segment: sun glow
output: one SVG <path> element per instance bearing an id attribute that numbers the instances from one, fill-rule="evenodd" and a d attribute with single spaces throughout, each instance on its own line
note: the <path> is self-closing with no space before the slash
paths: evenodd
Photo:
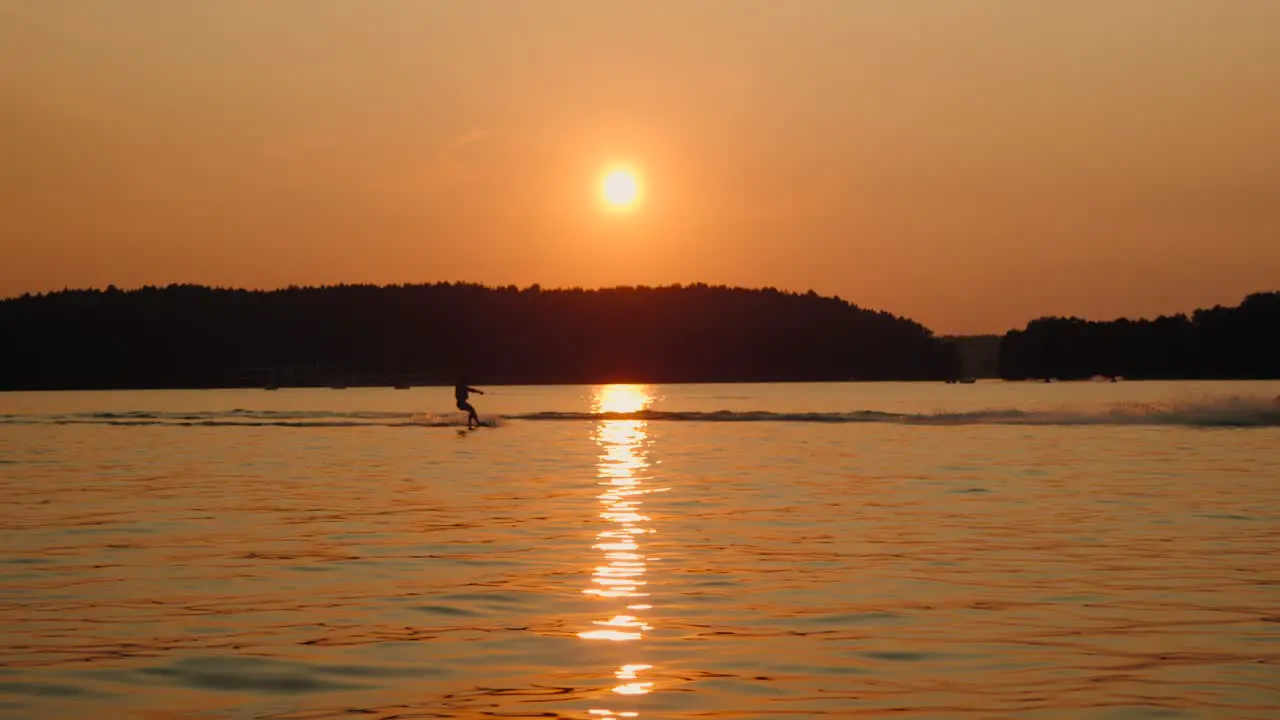
<path id="1" fill-rule="evenodd" d="M 601 197 L 606 207 L 615 210 L 630 210 L 638 204 L 640 197 L 640 181 L 634 170 L 624 167 L 610 169 L 605 175 L 601 184 Z"/>

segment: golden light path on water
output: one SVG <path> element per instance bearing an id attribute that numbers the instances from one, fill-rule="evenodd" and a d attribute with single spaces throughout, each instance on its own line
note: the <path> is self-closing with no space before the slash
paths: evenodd
<path id="1" fill-rule="evenodd" d="M 584 640 L 622 643 L 642 639 L 652 628 L 644 618 L 645 611 L 650 610 L 645 578 L 650 558 L 644 552 L 644 537 L 654 532 L 642 510 L 644 496 L 665 489 L 649 487 L 646 422 L 642 420 L 602 420 L 593 433 L 599 449 L 598 482 L 602 489 L 599 499 L 604 527 L 596 536 L 594 548 L 602 554 L 604 562 L 593 569 L 590 587 L 582 591 L 610 605 L 605 615 L 593 622 L 594 628 L 578 634 Z M 630 413 L 645 409 L 652 401 L 652 394 L 645 385 L 609 385 L 596 388 L 592 400 L 593 412 Z M 644 679 L 643 673 L 654 666 L 646 663 L 636 662 L 622 665 L 613 674 L 618 683 L 612 689 L 617 695 L 632 696 L 651 693 L 654 683 Z M 639 717 L 637 712 L 594 708 L 589 713 L 597 717 Z"/>

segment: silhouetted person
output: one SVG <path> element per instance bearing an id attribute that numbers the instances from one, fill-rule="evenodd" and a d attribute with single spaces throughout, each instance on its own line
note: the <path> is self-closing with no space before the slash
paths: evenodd
<path id="1" fill-rule="evenodd" d="M 468 429 L 481 423 L 475 409 L 468 401 L 469 393 L 485 394 L 482 390 L 467 386 L 465 378 L 460 378 L 455 386 L 455 391 L 456 405 L 458 409 L 469 413 L 468 420 Z"/>

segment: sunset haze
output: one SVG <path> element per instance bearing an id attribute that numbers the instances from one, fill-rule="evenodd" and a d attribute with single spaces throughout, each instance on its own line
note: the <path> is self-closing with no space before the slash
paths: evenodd
<path id="1" fill-rule="evenodd" d="M 186 282 L 238 287 L 463 280 L 495 284 L 592 287 L 700 282 L 818 292 L 916 319 L 939 333 L 1002 332 L 1041 315 L 1148 316 L 1227 303 L 1280 284 L 1280 3 L 1258 0 L 1223 2 L 860 2 L 855 0 L 654 2 L 470 0 L 466 2 L 220 2 L 0 0 L 0 297 L 58 289 Z M 635 169 L 627 213 L 602 204 L 602 177 L 620 165 Z"/>

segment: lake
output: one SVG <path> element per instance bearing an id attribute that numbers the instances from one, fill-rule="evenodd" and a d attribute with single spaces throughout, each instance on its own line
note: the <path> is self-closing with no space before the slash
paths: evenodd
<path id="1" fill-rule="evenodd" d="M 473 717 L 630 718 L 1275 718 L 1280 707 L 1280 382 L 978 383 L 919 383 L 492 387 L 472 402 L 499 426 L 466 432 L 449 388 L 0 393 L 0 718 L 469 718 Z"/>

